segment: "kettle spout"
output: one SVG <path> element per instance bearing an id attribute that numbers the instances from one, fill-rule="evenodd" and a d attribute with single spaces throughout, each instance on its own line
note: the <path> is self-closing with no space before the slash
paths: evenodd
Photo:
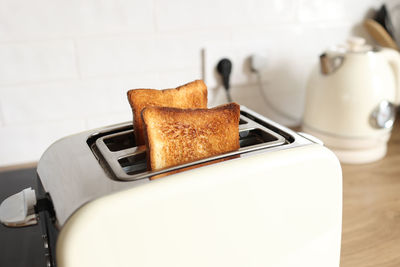
<path id="1" fill-rule="evenodd" d="M 320 55 L 320 65 L 321 73 L 325 75 L 328 75 L 333 73 L 334 72 L 343 64 L 344 58 L 343 56 L 334 56 L 332 57 L 327 54 L 328 53 L 322 53 L 324 54 Z"/>

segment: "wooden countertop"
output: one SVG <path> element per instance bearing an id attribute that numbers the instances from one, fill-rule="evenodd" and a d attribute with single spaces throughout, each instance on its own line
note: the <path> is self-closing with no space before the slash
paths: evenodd
<path id="1" fill-rule="evenodd" d="M 360 165 L 352 165 L 342 164 L 343 176 L 343 223 L 342 230 L 341 267 L 364 267 L 377 266 L 381 267 L 388 266 L 400 266 L 400 121 L 397 119 L 388 147 L 388 152 L 385 158 L 379 161 L 373 163 Z"/>

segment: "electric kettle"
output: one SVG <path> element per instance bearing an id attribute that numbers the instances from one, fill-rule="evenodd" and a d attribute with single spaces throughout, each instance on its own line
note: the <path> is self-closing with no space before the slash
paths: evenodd
<path id="1" fill-rule="evenodd" d="M 395 118 L 396 107 L 400 102 L 400 55 L 396 50 L 366 45 L 363 38 L 354 37 L 349 39 L 345 46 L 339 46 L 320 55 L 319 65 L 311 73 L 307 86 L 306 93 L 305 108 L 302 125 L 303 131 L 321 139 L 337 156 L 342 163 L 366 163 L 378 160 L 386 155 L 387 144 Z"/>

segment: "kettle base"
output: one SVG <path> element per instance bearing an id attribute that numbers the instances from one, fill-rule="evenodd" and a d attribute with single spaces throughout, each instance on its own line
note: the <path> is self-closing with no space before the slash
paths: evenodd
<path id="1" fill-rule="evenodd" d="M 387 150 L 387 145 L 385 144 L 381 144 L 383 145 L 376 146 L 368 149 L 348 150 L 342 150 L 334 148 L 330 148 L 335 154 L 339 159 L 341 163 L 348 164 L 364 164 L 374 162 L 383 158 L 386 154 Z"/>
<path id="2" fill-rule="evenodd" d="M 323 141 L 325 146 L 332 150 L 339 159 L 341 163 L 348 164 L 364 164 L 373 162 L 382 159 L 386 155 L 387 151 L 387 143 L 390 137 L 390 132 L 384 132 L 374 137 L 366 138 L 343 137 L 335 135 L 326 134 L 310 128 L 303 125 L 303 131 L 312 135 Z"/>

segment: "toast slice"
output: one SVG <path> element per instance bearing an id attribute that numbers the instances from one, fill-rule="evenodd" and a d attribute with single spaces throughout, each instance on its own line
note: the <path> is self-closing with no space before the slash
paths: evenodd
<path id="1" fill-rule="evenodd" d="M 131 106 L 134 118 L 133 121 L 136 145 L 141 145 L 145 144 L 144 133 L 144 129 L 141 114 L 142 110 L 146 107 L 151 106 L 172 107 L 177 108 L 207 108 L 207 88 L 202 80 L 197 80 L 173 89 L 166 89 L 162 90 L 152 89 L 132 89 L 127 92 L 128 100 Z"/>
<path id="2" fill-rule="evenodd" d="M 182 109 L 154 106 L 146 108 L 142 111 L 142 117 L 145 125 L 146 143 L 148 150 L 148 160 L 151 170 L 157 170 L 221 154 L 239 149 L 239 130 L 240 106 L 235 103 L 230 103 L 210 109 Z"/>

